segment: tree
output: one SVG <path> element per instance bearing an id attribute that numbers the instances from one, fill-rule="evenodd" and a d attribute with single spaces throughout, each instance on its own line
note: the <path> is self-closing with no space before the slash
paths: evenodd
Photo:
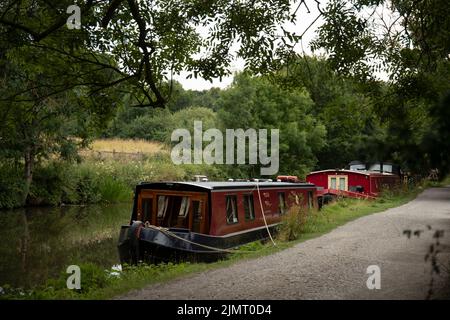
<path id="1" fill-rule="evenodd" d="M 55 156 L 65 159 L 70 159 L 76 156 L 77 146 L 85 146 L 93 131 L 101 127 L 112 114 L 115 106 L 114 94 L 110 92 L 105 92 L 90 96 L 86 94 L 87 89 L 82 87 L 68 91 L 50 95 L 48 93 L 49 87 L 39 85 L 48 80 L 48 75 L 44 69 L 29 66 L 25 66 L 25 54 L 10 58 L 6 57 L 1 58 L 0 97 L 11 95 L 11 89 L 16 89 L 19 93 L 12 99 L 0 100 L 1 125 L 0 130 L 0 156 L 4 159 L 14 159 L 17 163 L 22 158 L 24 170 L 24 182 L 22 203 L 25 204 L 33 177 L 34 166 L 40 161 Z M 44 57 L 37 55 L 36 60 L 47 59 L 48 63 L 52 63 L 51 57 Z M 108 77 L 109 73 L 104 73 L 103 77 Z"/>
<path id="2" fill-rule="evenodd" d="M 373 100 L 360 83 L 348 77 L 341 76 L 331 68 L 326 59 L 312 56 L 304 56 L 292 61 L 283 69 L 274 75 L 273 79 L 279 86 L 296 90 L 306 90 L 310 95 L 314 103 L 311 113 L 326 127 L 327 133 L 325 146 L 315 153 L 318 160 L 316 169 L 339 168 L 345 167 L 351 161 L 357 159 L 363 161 L 376 160 L 376 150 L 369 141 L 378 136 L 376 132 L 382 128 L 373 109 Z M 375 83 L 376 87 L 381 85 Z"/>
<path id="3" fill-rule="evenodd" d="M 358 0 L 347 2 L 340 0 L 331 0 L 323 13 L 325 23 L 319 29 L 318 36 L 313 45 L 314 48 L 324 48 L 328 54 L 328 60 L 333 69 L 366 83 L 372 83 L 382 71 L 389 77 L 387 90 L 371 92 L 375 103 L 375 111 L 380 121 L 386 124 L 387 133 L 381 158 L 396 160 L 415 173 L 426 174 L 430 168 L 439 168 L 442 179 L 449 170 L 450 155 L 445 156 L 439 148 L 429 147 L 440 145 L 440 135 L 447 136 L 450 131 L 450 125 L 444 125 L 442 121 L 447 115 L 440 106 L 450 88 L 448 77 L 450 73 L 450 24 L 448 19 L 450 9 L 446 0 L 417 1 L 395 0 Z M 439 134 L 435 133 L 434 123 L 439 123 Z"/>
<path id="4" fill-rule="evenodd" d="M 225 129 L 241 128 L 245 130 L 250 128 L 259 129 L 280 129 L 280 174 L 296 174 L 302 176 L 315 166 L 316 160 L 315 154 L 324 146 L 326 131 L 322 123 L 312 116 L 313 108 L 313 103 L 307 92 L 299 90 L 293 91 L 284 90 L 264 78 L 257 78 L 242 74 L 238 74 L 235 78 L 231 87 L 223 93 L 219 103 L 220 108 L 218 113 Z M 246 168 L 242 166 L 241 175 L 246 177 L 259 175 L 259 166 L 250 166 Z"/>
<path id="5" fill-rule="evenodd" d="M 0 4 L 0 26 L 3 31 L 0 39 L 19 49 L 23 48 L 33 52 L 42 51 L 66 60 L 66 66 L 59 65 L 60 76 L 69 73 L 63 86 L 56 88 L 50 84 L 50 94 L 88 83 L 80 83 L 79 75 L 87 75 L 97 69 L 109 69 L 114 75 L 102 82 L 89 83 L 91 93 L 126 83 L 131 86 L 138 105 L 160 107 L 165 105 L 172 92 L 172 86 L 167 84 L 174 74 L 186 70 L 194 77 L 201 76 L 206 79 L 228 75 L 233 56 L 241 57 L 246 61 L 248 70 L 263 73 L 278 65 L 292 48 L 293 35 L 285 30 L 280 36 L 277 26 L 286 22 L 295 20 L 295 15 L 291 14 L 291 0 L 227 1 L 223 0 L 205 1 L 201 0 L 187 1 L 156 0 L 152 1 L 122 0 L 101 1 L 89 0 L 80 5 L 82 20 L 80 30 L 68 30 L 65 25 L 69 14 L 65 13 L 68 6 L 74 3 L 70 0 L 58 1 L 6 0 Z M 104 59 L 97 60 L 98 54 Z"/>

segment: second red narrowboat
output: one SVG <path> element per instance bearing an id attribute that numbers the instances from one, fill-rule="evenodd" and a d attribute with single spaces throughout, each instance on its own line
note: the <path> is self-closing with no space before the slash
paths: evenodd
<path id="1" fill-rule="evenodd" d="M 400 183 L 399 168 L 389 163 L 379 163 L 371 165 L 368 170 L 365 165 L 359 162 L 351 162 L 348 169 L 330 169 L 312 172 L 308 174 L 306 178 L 307 182 L 312 183 L 319 187 L 318 191 L 319 197 L 324 196 L 339 196 L 358 198 L 374 198 L 378 196 L 383 189 L 392 188 Z"/>
<path id="2" fill-rule="evenodd" d="M 135 263 L 141 260 L 154 262 L 187 260 L 206 261 L 215 260 L 226 255 L 228 249 L 250 242 L 268 237 L 269 233 L 279 224 L 283 215 L 294 204 L 307 207 L 317 207 L 316 187 L 309 183 L 265 182 L 229 182 L 169 182 L 141 183 L 136 188 L 133 209 L 130 224 L 122 227 L 119 242 L 119 252 L 122 263 Z"/>

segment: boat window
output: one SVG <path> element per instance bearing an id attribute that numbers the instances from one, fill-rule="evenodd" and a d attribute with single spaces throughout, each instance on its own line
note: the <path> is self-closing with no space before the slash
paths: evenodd
<path id="1" fill-rule="evenodd" d="M 226 196 L 226 213 L 227 223 L 230 224 L 237 223 L 238 221 L 237 203 L 237 199 L 235 195 L 230 195 Z"/>
<path id="2" fill-rule="evenodd" d="M 349 166 L 349 170 L 354 171 L 365 171 L 366 169 L 366 165 L 361 163 L 357 163 L 359 164 L 353 164 Z"/>
<path id="3" fill-rule="evenodd" d="M 192 231 L 195 232 L 201 232 L 201 223 L 203 218 L 202 215 L 202 209 L 201 202 L 196 200 L 194 201 L 193 199 L 192 203 L 193 213 L 193 220 Z"/>
<path id="4" fill-rule="evenodd" d="M 144 222 L 151 221 L 152 213 L 151 215 L 152 210 L 153 200 L 152 198 L 142 198 L 142 211 L 143 217 L 142 221 Z"/>
<path id="5" fill-rule="evenodd" d="M 346 181 L 345 177 L 340 177 L 339 180 L 339 190 L 345 190 L 345 183 Z"/>
<path id="6" fill-rule="evenodd" d="M 357 192 L 361 193 L 365 191 L 364 190 L 363 186 L 359 185 L 355 186 L 351 186 L 350 185 L 349 190 L 353 192 Z"/>
<path id="7" fill-rule="evenodd" d="M 181 198 L 182 199 L 179 212 L 179 216 L 182 217 L 186 217 L 189 211 L 189 197 L 185 196 Z"/>
<path id="8" fill-rule="evenodd" d="M 165 196 L 158 196 L 158 210 L 157 217 L 160 218 L 164 218 L 166 214 L 167 210 L 169 197 Z"/>
<path id="9" fill-rule="evenodd" d="M 279 214 L 284 214 L 286 209 L 285 197 L 285 193 L 283 192 L 279 192 L 281 193 L 278 193 L 278 209 Z"/>
<path id="10" fill-rule="evenodd" d="M 336 189 L 336 179 L 337 178 L 333 177 L 331 178 L 330 189 Z"/>
<path id="11" fill-rule="evenodd" d="M 375 164 L 374 163 L 371 167 L 370 165 L 369 171 L 377 171 L 382 172 L 380 171 L 391 173 L 393 172 L 393 168 L 392 164 L 387 164 L 383 163 L 382 165 L 379 163 Z"/>
<path id="12" fill-rule="evenodd" d="M 249 195 L 244 195 L 244 201 L 245 219 L 248 220 L 254 220 L 255 218 L 254 208 L 253 195 L 251 194 L 247 194 Z"/>

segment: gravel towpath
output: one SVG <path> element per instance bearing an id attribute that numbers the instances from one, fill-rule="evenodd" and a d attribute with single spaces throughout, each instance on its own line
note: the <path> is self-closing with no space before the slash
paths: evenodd
<path id="1" fill-rule="evenodd" d="M 424 259 L 430 246 L 434 242 L 433 235 L 436 229 L 444 230 L 444 235 L 440 242 L 440 252 L 438 256 L 438 263 L 443 263 L 447 269 L 447 275 L 434 275 L 432 298 L 450 298 L 448 271 L 450 259 L 450 187 L 427 189 L 414 200 L 402 206 L 360 218 L 335 229 L 331 232 L 317 238 L 300 243 L 291 248 L 272 255 L 239 262 L 230 266 L 184 277 L 170 282 L 152 285 L 141 290 L 131 291 L 118 299 L 422 299 L 426 298 L 430 285 L 431 264 Z M 366 283 L 370 275 L 366 269 L 373 264 L 380 268 L 380 280 L 381 288 L 369 290 Z M 412 235 L 410 239 L 402 232 L 407 229 L 414 230 L 423 230 L 419 237 Z"/>

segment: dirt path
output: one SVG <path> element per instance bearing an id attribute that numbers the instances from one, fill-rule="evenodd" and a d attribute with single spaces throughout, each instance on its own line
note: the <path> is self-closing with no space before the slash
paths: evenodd
<path id="1" fill-rule="evenodd" d="M 450 258 L 450 187 L 428 189 L 415 200 L 402 206 L 361 218 L 340 227 L 325 235 L 299 244 L 291 248 L 275 254 L 253 260 L 239 262 L 231 266 L 209 271 L 169 282 L 150 286 L 142 290 L 130 292 L 120 299 L 424 299 L 428 292 L 430 280 L 430 263 L 425 261 L 424 257 L 433 241 L 433 231 L 424 231 L 420 237 L 412 236 L 409 240 L 402 232 L 407 229 L 427 230 L 427 224 L 434 229 L 445 229 L 444 237 L 441 241 L 441 252 L 438 260 L 446 263 L 448 269 Z M 369 265 L 379 265 L 381 273 L 381 289 L 368 290 L 366 283 L 369 276 L 366 272 Z M 444 276 L 435 276 L 433 298 L 449 298 L 448 278 Z"/>

